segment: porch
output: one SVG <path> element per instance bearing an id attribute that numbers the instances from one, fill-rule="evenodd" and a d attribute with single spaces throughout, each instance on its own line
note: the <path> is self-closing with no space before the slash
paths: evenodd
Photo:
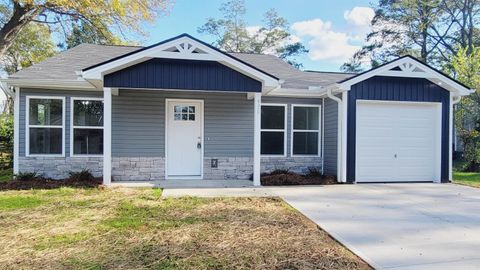
<path id="1" fill-rule="evenodd" d="M 152 185 L 171 185 L 167 181 L 172 180 L 187 181 L 186 186 L 239 186 L 234 181 L 240 181 L 241 185 L 260 185 L 250 181 L 254 180 L 255 144 L 255 134 L 259 132 L 260 142 L 263 135 L 277 134 L 281 137 L 280 141 L 272 142 L 270 137 L 264 137 L 270 141 L 263 149 L 257 149 L 259 159 L 258 174 L 279 169 L 286 169 L 299 173 L 305 173 L 312 167 L 323 171 L 323 148 L 330 154 L 335 150 L 330 145 L 324 147 L 322 136 L 324 129 L 328 132 L 336 128 L 335 122 L 331 122 L 324 128 L 322 117 L 324 101 L 329 110 L 333 103 L 320 98 L 303 99 L 299 98 L 262 97 L 255 99 L 249 99 L 248 94 L 232 92 L 227 93 L 191 91 L 119 89 L 113 91 L 112 99 L 111 154 L 110 170 L 112 179 L 123 183 L 152 181 Z M 294 108 L 299 112 L 309 111 L 311 120 L 318 122 L 313 142 L 305 141 L 305 147 L 299 147 L 299 142 L 294 145 Z M 255 129 L 255 122 L 261 120 L 260 114 L 256 120 L 254 113 L 254 105 L 258 101 L 259 111 L 268 109 L 273 116 L 265 121 L 281 123 L 278 130 Z M 298 155 L 301 148 L 314 152 L 309 155 Z M 330 113 L 325 119 L 336 118 Z M 108 113 L 105 106 L 105 118 Z M 109 129 L 105 120 L 105 129 Z M 311 145 L 314 149 L 306 149 Z M 179 182 L 171 182 L 175 185 Z"/>

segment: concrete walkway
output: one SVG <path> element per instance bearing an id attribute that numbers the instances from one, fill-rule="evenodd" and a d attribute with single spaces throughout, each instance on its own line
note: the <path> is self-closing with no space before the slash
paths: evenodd
<path id="1" fill-rule="evenodd" d="M 480 269 L 480 189 L 472 188 L 450 184 L 402 184 L 370 185 L 344 185 L 309 187 L 254 188 L 206 189 L 165 189 L 164 196 L 180 196 L 184 195 L 201 196 L 279 196 L 313 221 L 335 238 L 373 266 L 378 269 Z"/>
<path id="2" fill-rule="evenodd" d="M 111 183 L 111 187 L 146 188 L 167 188 L 171 190 L 176 189 L 187 189 L 210 188 L 238 188 L 253 187 L 252 181 L 246 180 L 160 180 L 156 181 L 115 181 Z"/>

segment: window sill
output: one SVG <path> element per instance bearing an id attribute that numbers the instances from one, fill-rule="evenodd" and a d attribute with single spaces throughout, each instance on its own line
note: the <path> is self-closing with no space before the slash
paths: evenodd
<path id="1" fill-rule="evenodd" d="M 81 158 L 88 158 L 93 157 L 102 158 L 105 156 L 103 155 L 70 155 L 70 157 Z"/>
<path id="2" fill-rule="evenodd" d="M 287 155 L 285 154 L 283 155 L 261 155 L 261 158 L 268 157 L 278 157 L 276 158 L 283 157 L 287 157 Z"/>
<path id="3" fill-rule="evenodd" d="M 318 155 L 291 155 L 291 157 L 296 157 L 305 158 L 312 157 L 319 158 L 322 156 Z"/>
<path id="4" fill-rule="evenodd" d="M 65 157 L 65 155 L 61 154 L 28 154 L 30 155 L 25 155 L 25 157 Z"/>

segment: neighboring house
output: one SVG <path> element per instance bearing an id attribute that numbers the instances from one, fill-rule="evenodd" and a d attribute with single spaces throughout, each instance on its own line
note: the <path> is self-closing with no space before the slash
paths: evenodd
<path id="1" fill-rule="evenodd" d="M 340 182 L 390 182 L 413 181 L 447 182 L 451 179 L 452 105 L 472 90 L 412 57 L 407 56 L 360 74 L 298 71 L 273 55 L 226 53 L 186 34 L 144 48 L 116 46 L 81 45 L 16 73 L 4 81 L 15 90 L 15 172 L 35 171 L 54 178 L 65 178 L 69 172 L 88 168 L 95 174 L 104 176 L 104 183 L 127 180 L 144 181 L 170 179 L 253 179 L 254 185 L 260 185 L 260 172 L 286 168 L 295 171 L 304 171 L 313 166 L 330 175 L 336 175 Z"/>

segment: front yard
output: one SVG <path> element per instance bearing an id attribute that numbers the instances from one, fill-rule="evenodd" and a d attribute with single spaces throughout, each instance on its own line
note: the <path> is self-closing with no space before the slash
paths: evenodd
<path id="1" fill-rule="evenodd" d="M 474 172 L 464 172 L 454 171 L 453 176 L 453 183 L 471 186 L 480 188 L 480 173 Z"/>
<path id="2" fill-rule="evenodd" d="M 167 199 L 161 198 L 161 189 L 87 189 L 61 188 L 50 190 L 13 191 L 0 191 L 0 269 L 7 269 L 178 269 L 370 269 L 366 264 L 328 236 L 311 222 L 278 198 L 234 198 L 212 199 L 190 198 Z"/>
<path id="3" fill-rule="evenodd" d="M 480 188 L 480 173 L 476 172 L 464 172 L 463 169 L 464 165 L 464 161 L 460 160 L 455 160 L 453 163 L 453 183 L 458 184 L 470 186 Z"/>

